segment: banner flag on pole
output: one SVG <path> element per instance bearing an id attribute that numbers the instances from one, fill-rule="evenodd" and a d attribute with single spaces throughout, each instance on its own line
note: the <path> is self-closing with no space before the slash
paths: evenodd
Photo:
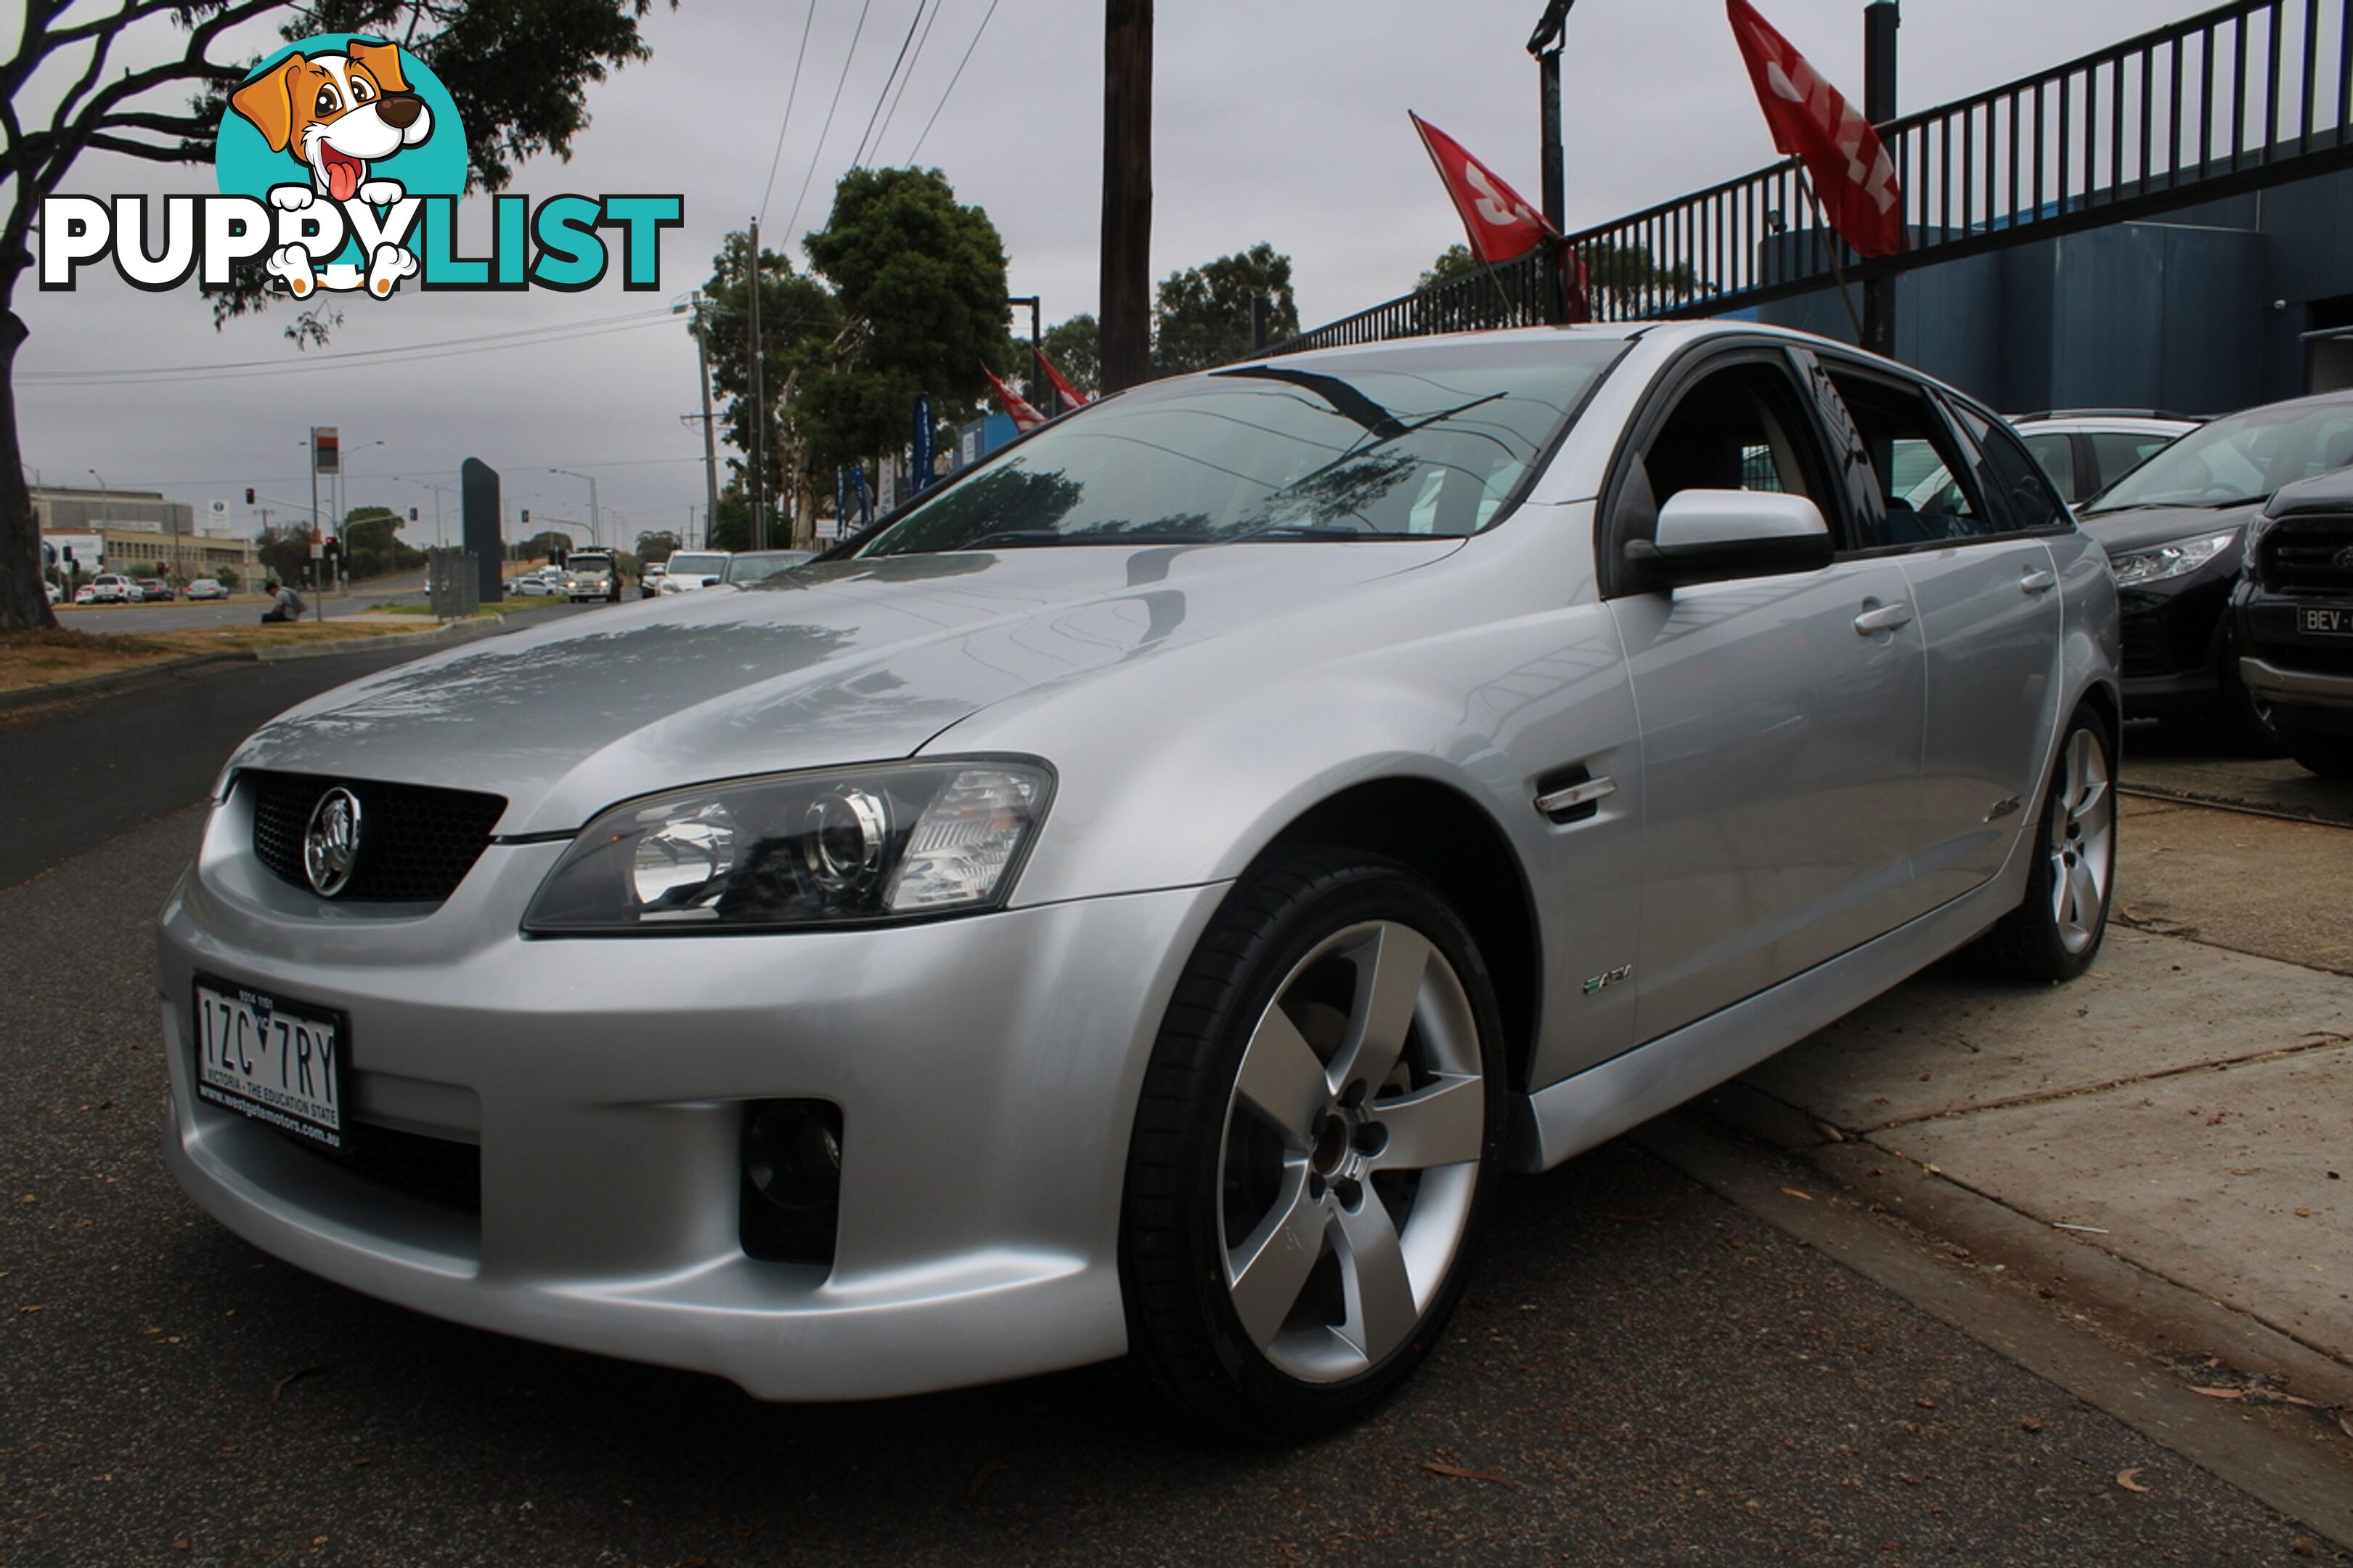
<path id="1" fill-rule="evenodd" d="M 1561 237 L 1535 207 L 1451 136 L 1409 111 L 1412 121 L 1465 226 L 1471 253 L 1481 264 L 1493 266 L 1516 259 L 1546 241 Z"/>
<path id="2" fill-rule="evenodd" d="M 992 371 L 984 365 L 984 374 L 993 387 L 1000 403 L 1019 431 L 1026 432 L 1046 422 L 1046 416 Z"/>
<path id="3" fill-rule="evenodd" d="M 1066 410 L 1074 409 L 1086 405 L 1091 400 L 1078 391 L 1040 348 L 1035 351 L 1036 357 Z"/>
<path id="4" fill-rule="evenodd" d="M 1802 159 L 1830 224 L 1861 257 L 1878 258 L 1899 254 L 1905 246 L 1901 193 L 1893 162 L 1876 132 L 1746 0 L 1726 0 L 1728 16 L 1778 152 Z"/>

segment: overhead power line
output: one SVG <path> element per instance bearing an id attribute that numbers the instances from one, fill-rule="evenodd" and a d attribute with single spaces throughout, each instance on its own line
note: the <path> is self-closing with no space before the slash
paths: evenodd
<path id="1" fill-rule="evenodd" d="M 812 149 L 809 165 L 786 227 L 788 239 L 797 229 L 798 217 L 815 174 L 848 78 L 872 1 L 864 0 L 823 126 Z"/>
<path id="2" fill-rule="evenodd" d="M 892 88 L 907 58 L 926 7 L 927 0 L 917 0 L 916 11 L 912 15 L 907 31 L 854 152 L 851 162 L 853 167 L 862 165 L 867 156 L 869 141 L 873 135 L 885 104 L 891 99 Z"/>
<path id="3" fill-rule="evenodd" d="M 760 217 L 765 218 L 767 203 L 772 193 L 797 96 L 798 84 L 807 56 L 807 42 L 817 0 L 809 0 L 792 80 L 772 156 L 771 166 L 757 209 Z"/>
<path id="4" fill-rule="evenodd" d="M 911 152 L 907 163 L 911 168 L 919 155 L 922 147 L 950 98 L 997 6 L 998 0 L 990 0 L 990 4 L 932 114 Z"/>
<path id="5" fill-rule="evenodd" d="M 944 0 L 934 0 L 921 36 L 917 40 L 906 71 L 901 79 L 898 89 L 882 118 L 881 129 L 877 132 L 872 152 L 877 157 L 916 72 L 933 30 L 944 7 Z"/>
<path id="6" fill-rule="evenodd" d="M 370 368 L 573 342 L 651 326 L 671 319 L 671 312 L 666 309 L 526 331 L 389 348 L 311 355 L 283 361 L 247 361 L 211 365 L 174 365 L 21 373 L 18 379 L 26 384 L 64 387 L 143 384 L 168 384 L 240 379 L 334 368 Z"/>

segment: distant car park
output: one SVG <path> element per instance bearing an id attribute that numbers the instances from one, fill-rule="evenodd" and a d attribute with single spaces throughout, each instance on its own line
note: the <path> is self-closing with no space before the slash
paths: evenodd
<path id="1" fill-rule="evenodd" d="M 2150 410 L 2076 409 L 2049 411 L 2018 417 L 2012 421 L 2033 456 L 2057 483 L 2070 506 L 2081 505 L 2203 422 L 2188 416 Z"/>

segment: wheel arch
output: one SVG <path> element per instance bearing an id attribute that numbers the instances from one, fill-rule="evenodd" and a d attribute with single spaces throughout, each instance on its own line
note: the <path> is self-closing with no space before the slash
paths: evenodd
<path id="1" fill-rule="evenodd" d="M 1282 826 L 1252 859 L 1250 872 L 1287 852 L 1312 845 L 1360 850 L 1398 861 L 1433 883 L 1468 926 L 1493 982 L 1505 1032 L 1511 1090 L 1525 1093 L 1538 1032 L 1543 999 L 1543 943 L 1535 901 L 1522 858 L 1493 816 L 1468 794 L 1428 776 L 1394 775 L 1357 783 L 1315 803 Z"/>

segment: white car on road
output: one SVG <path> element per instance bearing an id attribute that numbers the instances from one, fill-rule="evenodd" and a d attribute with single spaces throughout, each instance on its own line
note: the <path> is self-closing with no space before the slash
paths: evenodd
<path id="1" fill-rule="evenodd" d="M 688 593 L 723 583 L 731 557 L 731 552 L 702 551 L 688 552 L 674 552 L 668 560 L 659 590 L 664 595 Z"/>

